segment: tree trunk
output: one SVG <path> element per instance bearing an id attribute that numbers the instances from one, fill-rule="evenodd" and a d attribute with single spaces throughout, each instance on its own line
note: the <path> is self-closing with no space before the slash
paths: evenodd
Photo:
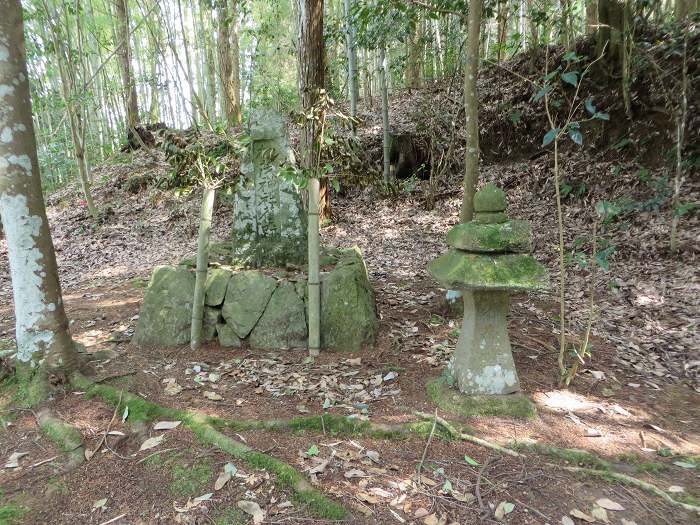
<path id="1" fill-rule="evenodd" d="M 75 157 L 80 177 L 81 186 L 88 210 L 93 219 L 97 219 L 98 214 L 92 197 L 89 170 L 85 156 L 85 140 L 84 121 L 81 108 L 75 103 L 76 95 L 76 82 L 74 70 L 70 68 L 68 64 L 75 64 L 69 49 L 66 45 L 69 39 L 59 34 L 57 26 L 52 25 L 51 29 L 54 42 L 54 48 L 58 63 L 61 80 L 61 91 L 68 116 Z M 48 16 L 58 19 L 59 17 L 49 11 L 48 4 L 43 2 Z"/>
<path id="2" fill-rule="evenodd" d="M 4 53 L 0 53 L 0 85 L 15 87 L 0 94 L 0 128 L 10 133 L 10 140 L 0 140 L 0 159 L 4 166 L 0 184 L 0 213 L 7 242 L 15 310 L 18 371 L 29 374 L 45 357 L 45 369 L 58 363 L 58 357 L 62 358 L 64 367 L 69 374 L 77 369 L 77 355 L 69 332 L 68 321 L 64 311 L 56 261 L 42 194 L 31 105 L 24 43 L 22 9 L 19 0 L 0 0 L 0 39 Z"/>
<path id="3" fill-rule="evenodd" d="M 475 0 L 470 5 L 468 16 L 468 26 L 467 45 L 465 61 L 464 84 L 464 94 L 466 139 L 464 185 L 463 201 L 460 216 L 461 222 L 470 222 L 473 217 L 473 200 L 479 173 L 479 138 L 477 82 L 479 63 L 479 52 L 481 20 L 483 4 L 482 0 Z"/>
<path id="4" fill-rule="evenodd" d="M 408 48 L 407 51 L 406 84 L 408 88 L 419 88 L 421 84 L 423 52 L 422 46 L 423 42 L 422 33 L 422 21 L 418 18 L 415 22 L 415 27 L 407 44 Z"/>
<path id="5" fill-rule="evenodd" d="M 374 105 L 372 95 L 372 70 L 371 61 L 368 54 L 367 50 L 363 50 L 362 54 L 364 63 L 363 73 L 364 71 L 363 88 L 363 97 L 365 105 L 369 108 L 373 108 Z"/>
<path id="6" fill-rule="evenodd" d="M 224 115 L 230 128 L 242 123 L 242 115 L 240 101 L 240 76 L 238 30 L 238 15 L 237 8 L 238 0 L 218 0 L 219 13 L 218 40 L 220 69 Z"/>
<path id="7" fill-rule="evenodd" d="M 346 31 L 346 40 L 348 67 L 348 91 L 350 107 L 350 117 L 355 118 L 357 114 L 357 102 L 359 95 L 357 76 L 357 55 L 355 43 L 355 30 L 351 18 L 351 11 L 355 0 L 344 0 Z M 356 129 L 354 121 L 352 124 L 352 131 L 354 136 Z"/>
<path id="8" fill-rule="evenodd" d="M 301 135 L 302 166 L 310 173 L 308 188 L 308 280 L 309 354 L 314 356 L 320 353 L 320 287 L 319 262 L 319 193 L 320 187 L 317 170 L 317 160 L 320 149 L 320 125 L 323 120 L 305 119 Z M 300 91 L 302 106 L 307 115 L 318 105 L 320 93 L 324 86 L 323 0 L 301 0 L 299 4 L 299 49 Z"/>
<path id="9" fill-rule="evenodd" d="M 382 43 L 379 48 L 379 74 L 382 108 L 383 138 L 383 179 L 385 183 L 389 182 L 391 177 L 390 168 L 390 154 L 391 144 L 389 124 L 388 88 L 386 79 L 388 72 L 385 45 Z"/>
<path id="10" fill-rule="evenodd" d="M 622 64 L 623 52 L 623 32 L 624 7 L 621 1 L 617 0 L 598 0 L 598 28 L 596 53 L 599 57 L 605 49 L 605 58 L 601 60 L 601 64 L 607 67 L 609 73 L 615 75 L 619 74 Z"/>
<path id="11" fill-rule="evenodd" d="M 586 0 L 586 33 L 590 34 L 595 32 L 598 21 L 598 0 Z"/>
<path id="12" fill-rule="evenodd" d="M 204 33 L 204 43 L 205 47 L 204 54 L 206 78 L 207 111 L 211 120 L 214 121 L 217 115 L 216 100 L 217 87 L 216 78 L 216 65 L 214 59 L 214 44 L 211 31 L 212 25 L 212 11 L 210 1 L 200 0 L 200 12 L 204 11 L 203 15 L 202 29 Z"/>
<path id="13" fill-rule="evenodd" d="M 215 189 L 211 187 L 205 186 L 203 193 L 198 238 L 196 262 L 196 277 L 192 311 L 191 330 L 191 337 L 190 342 L 192 350 L 197 350 L 201 347 L 203 322 L 205 286 L 208 271 L 209 249 L 210 238 L 212 219 L 215 196 Z"/>
<path id="14" fill-rule="evenodd" d="M 129 20 L 127 0 L 115 0 L 115 4 L 118 24 L 118 40 L 115 45 L 123 42 L 119 49 L 118 53 L 120 60 L 124 94 L 127 113 L 127 120 L 126 124 L 128 129 L 134 128 L 139 123 L 136 87 L 134 82 L 131 61 L 131 48 L 130 43 Z"/>

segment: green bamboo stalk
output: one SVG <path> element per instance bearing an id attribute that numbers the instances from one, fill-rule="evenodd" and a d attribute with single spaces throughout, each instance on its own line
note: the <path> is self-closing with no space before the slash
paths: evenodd
<path id="1" fill-rule="evenodd" d="M 309 202 L 308 209 L 308 315 L 309 336 L 308 341 L 309 355 L 313 357 L 320 355 L 320 279 L 319 256 L 320 246 L 319 223 L 319 215 L 320 183 L 317 177 L 309 178 L 308 189 Z"/>
<path id="2" fill-rule="evenodd" d="M 215 195 L 215 189 L 211 187 L 205 186 L 202 201 L 198 238 L 198 244 L 196 262 L 196 277 L 192 311 L 191 336 L 191 348 L 196 351 L 201 346 L 204 305 L 204 300 L 205 284 L 207 276 L 210 235 Z"/>

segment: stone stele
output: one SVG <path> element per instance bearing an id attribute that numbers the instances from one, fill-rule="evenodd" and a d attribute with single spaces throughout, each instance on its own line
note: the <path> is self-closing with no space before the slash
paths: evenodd
<path id="1" fill-rule="evenodd" d="M 251 267 L 283 266 L 287 264 L 304 264 L 306 256 L 306 217 L 303 211 L 300 195 L 297 186 L 280 175 L 294 166 L 294 156 L 286 137 L 284 122 L 280 115 L 270 110 L 260 109 L 251 114 L 249 129 L 250 142 L 241 162 L 241 176 L 234 200 L 233 256 L 239 263 Z"/>
<path id="2" fill-rule="evenodd" d="M 429 264 L 429 272 L 443 285 L 449 289 L 462 291 L 464 306 L 464 318 L 458 343 L 448 367 L 448 372 L 461 393 L 471 395 L 509 394 L 519 390 L 519 382 L 512 354 L 507 328 L 507 318 L 510 292 L 534 289 L 544 287 L 547 280 L 546 269 L 528 254 L 532 244 L 530 226 L 522 221 L 508 221 L 506 213 L 506 196 L 504 192 L 490 182 L 474 196 L 474 221 L 457 225 L 448 234 L 450 249 Z"/>

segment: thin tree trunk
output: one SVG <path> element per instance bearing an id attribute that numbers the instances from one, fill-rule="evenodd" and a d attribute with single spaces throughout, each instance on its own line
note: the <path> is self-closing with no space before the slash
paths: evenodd
<path id="1" fill-rule="evenodd" d="M 372 85 L 371 62 L 369 58 L 367 50 L 363 50 L 362 54 L 364 63 L 363 74 L 364 72 L 363 89 L 363 96 L 365 104 L 368 108 L 372 108 L 374 104 L 372 96 Z"/>
<path id="2" fill-rule="evenodd" d="M 205 185 L 203 193 L 198 237 L 198 241 L 196 261 L 196 277 L 192 311 L 191 332 L 191 350 L 197 350 L 201 347 L 202 337 L 205 286 L 208 270 L 209 248 L 211 228 L 215 195 L 215 189 Z"/>
<path id="3" fill-rule="evenodd" d="M 33 123 L 24 42 L 22 8 L 19 0 L 0 0 L 0 42 L 5 42 L 4 53 L 0 53 L 0 85 L 15 87 L 0 94 L 0 129 L 11 130 L 11 140 L 0 140 L 0 158 L 5 166 L 0 181 L 0 214 L 7 242 L 15 311 L 18 372 L 30 375 L 44 357 L 47 367 L 57 364 L 59 356 L 63 361 L 63 367 L 70 373 L 77 369 L 77 354 L 70 335 L 68 321 L 64 310 L 56 260 L 43 199 Z"/>
<path id="4" fill-rule="evenodd" d="M 383 179 L 385 183 L 389 182 L 391 177 L 390 168 L 390 153 L 391 143 L 389 125 L 389 116 L 388 91 L 386 79 L 388 72 L 385 45 L 382 43 L 379 48 L 379 74 L 382 108 L 383 138 Z"/>
<path id="5" fill-rule="evenodd" d="M 242 122 L 242 116 L 240 102 L 240 74 L 239 57 L 237 0 L 219 0 L 219 28 L 218 33 L 219 57 L 221 76 L 224 111 L 228 125 L 232 127 L 238 125 Z"/>
<path id="6" fill-rule="evenodd" d="M 423 53 L 422 22 L 420 18 L 415 22 L 415 27 L 407 44 L 408 47 L 407 52 L 406 81 L 406 86 L 411 89 L 419 88 L 421 84 L 422 74 L 422 57 Z"/>
<path id="7" fill-rule="evenodd" d="M 118 42 L 115 40 L 115 45 L 124 42 L 119 48 L 118 54 L 120 58 L 124 94 L 127 113 L 127 129 L 132 129 L 139 123 L 136 87 L 134 82 L 131 61 L 131 53 L 128 9 L 127 0 L 116 0 L 115 2 L 118 24 Z"/>
<path id="8" fill-rule="evenodd" d="M 66 48 L 68 38 L 62 38 L 55 25 L 51 25 L 55 51 L 58 61 L 61 84 L 62 94 L 69 120 L 71 136 L 74 148 L 74 154 L 79 171 L 81 186 L 88 210 L 93 219 L 97 219 L 98 215 L 91 193 L 89 171 L 85 157 L 84 140 L 85 136 L 83 120 L 79 109 L 74 102 L 76 84 L 73 71 L 69 69 L 68 64 L 72 63 L 70 50 Z M 48 4 L 44 2 L 44 7 L 48 15 L 58 19 L 56 15 L 50 12 Z"/>
<path id="9" fill-rule="evenodd" d="M 479 62 L 479 52 L 481 20 L 483 4 L 482 0 L 476 0 L 471 3 L 468 15 L 467 42 L 464 77 L 464 95 L 466 138 L 464 183 L 464 192 L 460 218 L 461 222 L 470 222 L 473 217 L 473 201 L 479 174 L 479 138 L 477 82 Z"/>
<path id="10" fill-rule="evenodd" d="M 305 119 L 301 137 L 301 145 L 303 165 L 310 173 L 308 188 L 308 288 L 309 355 L 319 356 L 321 343 L 320 324 L 319 218 L 319 182 L 317 170 L 317 158 L 321 151 L 319 122 L 314 119 Z M 317 106 L 321 90 L 324 84 L 323 0 L 301 0 L 299 4 L 299 44 L 300 90 L 302 105 L 306 115 Z"/>
<path id="11" fill-rule="evenodd" d="M 680 103 L 679 107 L 676 111 L 676 155 L 674 183 L 674 188 L 672 200 L 672 218 L 670 236 L 670 249 L 672 253 L 678 253 L 678 232 L 677 232 L 680 215 L 678 207 L 680 203 L 681 187 L 683 180 L 683 151 L 685 144 L 686 123 L 688 110 L 688 34 L 686 33 L 684 38 L 682 68 Z"/>
<path id="12" fill-rule="evenodd" d="M 185 26 L 185 17 L 182 10 L 181 0 L 177 0 L 178 15 L 182 35 L 185 58 L 185 63 L 189 93 L 191 110 L 191 117 L 192 125 L 196 127 L 198 124 L 197 114 L 201 108 L 198 108 L 195 84 L 195 79 L 192 70 L 192 65 L 189 47 L 190 43 L 187 38 L 188 31 Z"/>
<path id="13" fill-rule="evenodd" d="M 348 91 L 350 107 L 350 116 L 354 119 L 357 114 L 357 101 L 359 96 L 357 82 L 357 56 L 355 42 L 355 32 L 354 25 L 351 20 L 351 12 L 354 2 L 353 0 L 344 0 L 345 19 L 346 29 L 346 42 L 348 66 Z M 356 132 L 356 127 L 353 120 L 352 127 L 353 136 Z"/>

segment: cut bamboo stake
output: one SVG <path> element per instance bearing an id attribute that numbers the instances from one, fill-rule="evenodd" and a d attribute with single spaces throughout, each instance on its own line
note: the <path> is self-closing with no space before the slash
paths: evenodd
<path id="1" fill-rule="evenodd" d="M 318 177 L 310 177 L 308 185 L 309 204 L 308 215 L 308 305 L 309 334 L 308 345 L 309 355 L 313 357 L 320 355 L 320 279 L 319 256 L 320 241 L 319 228 L 319 201 L 320 183 Z"/>
<path id="2" fill-rule="evenodd" d="M 196 267 L 196 277 L 192 311 L 191 336 L 191 346 L 192 350 L 197 350 L 201 346 L 204 305 L 204 296 L 207 273 L 209 249 L 209 243 L 215 194 L 215 190 L 213 187 L 205 186 L 203 195 L 198 238 L 198 243 Z"/>

